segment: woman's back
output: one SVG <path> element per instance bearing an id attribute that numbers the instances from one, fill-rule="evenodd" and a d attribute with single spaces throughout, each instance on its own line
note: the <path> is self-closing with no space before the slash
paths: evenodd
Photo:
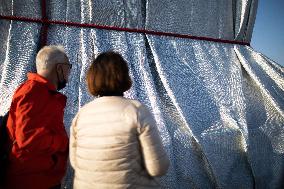
<path id="1" fill-rule="evenodd" d="M 169 163 L 168 158 L 162 146 L 160 138 L 153 119 L 149 111 L 137 101 L 131 100 L 117 96 L 105 96 L 96 99 L 83 107 L 74 119 L 71 130 L 70 143 L 70 157 L 71 163 L 75 170 L 74 188 L 113 188 L 159 188 L 159 185 L 153 176 L 159 176 L 166 173 Z"/>

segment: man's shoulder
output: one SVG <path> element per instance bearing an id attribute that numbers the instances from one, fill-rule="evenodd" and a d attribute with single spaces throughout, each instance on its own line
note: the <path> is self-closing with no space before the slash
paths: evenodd
<path id="1" fill-rule="evenodd" d="M 43 95 L 45 91 L 48 91 L 46 87 L 42 84 L 38 82 L 31 80 L 27 80 L 18 87 L 14 94 L 14 98 L 16 98 L 22 96 L 37 94 L 39 94 Z"/>

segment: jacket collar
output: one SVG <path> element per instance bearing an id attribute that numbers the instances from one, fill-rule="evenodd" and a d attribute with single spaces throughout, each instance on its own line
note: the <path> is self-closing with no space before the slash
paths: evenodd
<path id="1" fill-rule="evenodd" d="M 40 74 L 32 73 L 28 73 L 27 76 L 28 76 L 28 80 L 31 80 L 39 82 L 45 84 L 49 90 L 54 91 L 56 91 L 56 87 L 50 82 L 45 78 L 39 75 Z"/>

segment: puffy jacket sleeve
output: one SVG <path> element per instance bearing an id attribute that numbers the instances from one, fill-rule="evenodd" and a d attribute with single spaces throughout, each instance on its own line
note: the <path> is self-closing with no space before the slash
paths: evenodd
<path id="1" fill-rule="evenodd" d="M 72 123 L 72 124 L 70 128 L 70 136 L 69 151 L 69 155 L 70 163 L 73 168 L 75 168 L 75 164 L 76 150 L 77 145 L 76 142 L 76 123 L 77 125 L 78 113 L 73 120 Z"/>
<path id="2" fill-rule="evenodd" d="M 158 131 L 155 123 L 154 119 L 149 111 L 145 106 L 141 105 L 138 110 L 138 127 L 139 139 L 143 156 L 145 167 L 150 176 L 160 176 L 165 175 L 167 171 L 170 163 L 169 159 L 165 151 Z"/>
<path id="3" fill-rule="evenodd" d="M 48 116 L 51 114 L 46 109 L 46 103 L 48 103 L 45 95 L 39 90 L 32 90 L 25 94 L 18 97 L 17 99 L 15 117 L 16 126 L 15 137 L 16 142 L 19 148 L 24 150 L 29 151 L 40 153 L 46 153 L 65 152 L 68 148 L 68 138 L 66 133 L 63 127 L 59 129 L 53 129 L 49 121 L 52 118 Z"/>

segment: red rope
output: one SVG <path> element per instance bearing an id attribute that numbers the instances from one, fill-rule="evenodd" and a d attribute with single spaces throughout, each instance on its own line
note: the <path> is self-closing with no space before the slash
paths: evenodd
<path id="1" fill-rule="evenodd" d="M 42 24 L 43 24 L 41 29 L 40 42 L 40 48 L 41 48 L 46 45 L 47 41 L 48 27 L 48 18 L 46 12 L 46 0 L 42 0 L 41 3 L 41 8 L 42 20 Z"/>
<path id="2" fill-rule="evenodd" d="M 219 39 L 207 37 L 197 36 L 188 35 L 184 34 L 180 34 L 165 32 L 154 31 L 150 30 L 140 29 L 124 28 L 111 26 L 107 26 L 88 23 L 83 23 L 69 22 L 56 20 L 40 19 L 24 17 L 12 16 L 6 16 L 0 15 L 0 19 L 14 20 L 19 21 L 28 22 L 41 23 L 46 25 L 49 24 L 53 24 L 69 26 L 77 27 L 90 28 L 102 29 L 109 30 L 122 31 L 134 33 L 140 33 L 153 35 L 164 36 L 169 36 L 174 37 L 191 39 L 200 40 L 210 41 L 224 43 L 233 44 L 246 45 L 250 46 L 250 43 L 246 42 L 237 41 L 231 40 Z"/>

